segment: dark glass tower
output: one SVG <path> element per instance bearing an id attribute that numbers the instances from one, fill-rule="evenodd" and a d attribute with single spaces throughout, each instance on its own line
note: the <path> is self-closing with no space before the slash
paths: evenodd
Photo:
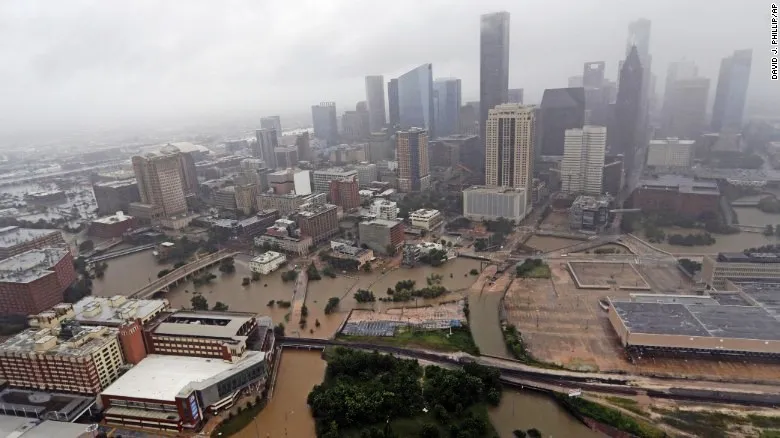
<path id="1" fill-rule="evenodd" d="M 643 69 L 636 48 L 632 48 L 621 68 L 617 98 L 615 105 L 614 125 L 615 135 L 611 137 L 610 151 L 614 154 L 623 154 L 625 158 L 625 168 L 628 181 L 636 175 L 641 166 L 640 160 L 645 146 L 641 144 L 644 134 L 641 127 L 642 117 L 642 101 Z"/>
<path id="2" fill-rule="evenodd" d="M 722 60 L 718 80 L 715 98 L 713 105 L 711 127 L 713 131 L 720 132 L 724 129 L 735 130 L 741 130 L 744 109 L 752 62 L 752 49 L 735 51 L 733 55 Z"/>
<path id="3" fill-rule="evenodd" d="M 540 107 L 537 134 L 537 151 L 535 155 L 558 156 L 563 156 L 565 131 L 569 129 L 582 128 L 585 123 L 585 88 L 571 88 L 545 89 Z"/>
<path id="4" fill-rule="evenodd" d="M 508 101 L 508 93 L 509 81 L 508 77 L 509 65 L 509 37 L 510 15 L 507 11 L 481 15 L 480 55 L 480 137 L 484 145 L 485 139 L 485 128 L 489 110 Z"/>
<path id="5" fill-rule="evenodd" d="M 399 94 L 398 96 L 398 79 L 391 79 L 388 83 L 388 96 L 389 118 L 389 123 L 391 127 L 397 127 L 400 123 Z"/>

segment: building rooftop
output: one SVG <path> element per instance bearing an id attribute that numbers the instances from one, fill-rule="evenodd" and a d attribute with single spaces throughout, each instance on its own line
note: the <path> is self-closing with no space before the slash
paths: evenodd
<path id="1" fill-rule="evenodd" d="M 94 184 L 95 186 L 112 188 L 117 189 L 137 185 L 137 181 L 134 177 L 133 179 L 119 180 L 115 181 L 101 182 Z"/>
<path id="2" fill-rule="evenodd" d="M 272 251 L 268 251 L 255 257 L 250 261 L 254 262 L 264 264 L 275 260 L 279 258 L 283 258 L 286 256 L 277 252 Z"/>
<path id="3" fill-rule="evenodd" d="M 691 193 L 698 194 L 719 196 L 720 194 L 717 183 L 713 181 L 704 181 L 685 176 L 672 174 L 663 174 L 650 178 L 646 178 L 640 179 L 638 188 L 642 189 L 659 190 L 675 190 L 681 193 Z"/>
<path id="4" fill-rule="evenodd" d="M 117 337 L 118 329 L 101 326 L 81 327 L 77 324 L 58 328 L 28 329 L 8 339 L 0 345 L 0 353 L 15 353 L 28 354 L 32 353 L 76 357 L 87 356 L 103 347 L 106 343 L 114 341 Z"/>
<path id="5" fill-rule="evenodd" d="M 299 207 L 299 215 L 306 217 L 310 217 L 327 212 L 332 210 L 336 210 L 338 206 L 331 204 L 323 204 L 307 203 L 309 204 L 304 204 Z"/>
<path id="6" fill-rule="evenodd" d="M 499 187 L 477 186 L 472 186 L 463 191 L 481 192 L 490 193 L 523 193 L 527 190 L 522 187 Z"/>
<path id="7" fill-rule="evenodd" d="M 257 315 L 247 312 L 220 312 L 198 311 L 176 311 L 166 317 L 153 331 L 157 335 L 189 336 L 198 337 L 225 338 L 233 338 L 240 335 L 241 328 Z"/>
<path id="8" fill-rule="evenodd" d="M 69 253 L 68 248 L 54 248 L 34 249 L 0 261 L 0 282 L 25 283 L 29 283 L 53 272 L 51 268 L 61 260 Z"/>
<path id="9" fill-rule="evenodd" d="M 248 365 L 264 360 L 265 355 L 261 352 L 249 351 L 239 362 L 232 363 L 217 359 L 182 356 L 151 354 L 134 366 L 101 393 L 102 395 L 140 399 L 168 401 L 174 401 L 181 391 L 204 381 L 213 379 L 223 373 L 232 373 L 244 368 Z"/>
<path id="10" fill-rule="evenodd" d="M 118 295 L 111 297 L 86 296 L 73 305 L 75 315 L 74 319 L 80 323 L 93 325 L 98 324 L 110 326 L 117 326 L 130 319 L 144 319 L 168 307 L 168 301 L 164 299 L 129 299 L 122 295 Z"/>
<path id="11" fill-rule="evenodd" d="M 388 220 L 384 219 L 380 219 L 376 218 L 378 219 L 373 219 L 369 221 L 361 222 L 361 225 L 378 226 L 387 227 L 391 228 L 401 223 L 400 221 Z"/>
<path id="12" fill-rule="evenodd" d="M 751 253 L 747 254 L 740 252 L 722 252 L 717 255 L 717 262 L 734 263 L 780 263 L 780 254 L 770 253 Z"/>
<path id="13" fill-rule="evenodd" d="M 18 245 L 37 239 L 42 238 L 54 233 L 60 233 L 60 231 L 56 229 L 35 229 L 21 228 L 17 226 L 9 226 L 0 228 L 0 248 L 9 248 Z"/>
<path id="14" fill-rule="evenodd" d="M 587 210 L 595 210 L 601 208 L 608 208 L 612 200 L 612 198 L 608 196 L 602 196 L 598 197 L 583 195 L 577 197 L 571 207 L 578 207 Z"/>
<path id="15" fill-rule="evenodd" d="M 334 167 L 332 168 L 316 170 L 314 172 L 315 175 L 335 175 L 350 176 L 357 175 L 357 170 L 353 169 L 349 169 L 341 167 Z"/>
<path id="16" fill-rule="evenodd" d="M 678 145 L 682 146 L 683 145 L 688 146 L 696 144 L 694 140 L 682 140 L 678 138 L 668 138 L 664 139 L 658 139 L 650 140 L 649 145 Z"/>
<path id="17" fill-rule="evenodd" d="M 434 209 L 419 209 L 415 211 L 410 213 L 410 216 L 414 216 L 422 218 L 430 218 L 440 213 L 438 210 Z"/>
<path id="18" fill-rule="evenodd" d="M 101 217 L 93 220 L 93 223 L 106 224 L 106 225 L 123 222 L 134 219 L 132 218 L 134 217 L 126 215 L 120 211 L 113 215 Z"/>

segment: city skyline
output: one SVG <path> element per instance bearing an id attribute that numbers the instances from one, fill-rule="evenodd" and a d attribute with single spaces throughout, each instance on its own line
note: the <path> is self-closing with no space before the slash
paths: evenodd
<path id="1" fill-rule="evenodd" d="M 222 119 L 261 117 L 264 113 L 279 114 L 293 125 L 307 117 L 306 108 L 319 101 L 334 101 L 344 109 L 365 98 L 364 77 L 368 74 L 382 74 L 386 78 L 394 77 L 414 66 L 431 62 L 438 76 L 456 76 L 463 80 L 463 101 L 475 100 L 479 92 L 479 15 L 504 10 L 514 15 L 511 25 L 509 88 L 524 87 L 526 103 L 539 103 L 543 89 L 565 86 L 566 78 L 581 71 L 581 63 L 594 59 L 606 61 L 606 78 L 616 79 L 617 61 L 624 57 L 628 23 L 642 17 L 653 21 L 652 49 L 654 73 L 660 78 L 668 63 L 688 55 L 700 66 L 700 75 L 715 81 L 721 59 L 736 50 L 751 48 L 759 54 L 761 15 L 755 10 L 755 19 L 738 20 L 731 17 L 745 16 L 750 7 L 735 8 L 730 3 L 703 12 L 690 5 L 652 4 L 644 9 L 607 1 L 568 5 L 572 18 L 563 18 L 571 32 L 579 33 L 575 15 L 597 4 L 610 9 L 610 24 L 597 20 L 603 30 L 581 33 L 576 42 L 548 31 L 549 36 L 538 41 L 534 37 L 545 30 L 544 23 L 562 19 L 553 10 L 534 4 L 522 8 L 509 2 L 442 8 L 439 3 L 427 4 L 419 11 L 422 15 L 437 13 L 444 24 L 441 35 L 429 35 L 415 22 L 391 12 L 366 40 L 380 43 L 392 29 L 404 28 L 403 38 L 417 39 L 425 34 L 424 44 L 414 44 L 414 50 L 384 52 L 381 58 L 366 52 L 362 44 L 344 48 L 341 33 L 336 32 L 332 43 L 309 38 L 314 31 L 294 33 L 293 40 L 299 49 L 280 57 L 277 63 L 245 62 L 235 35 L 226 32 L 230 25 L 265 11 L 250 8 L 240 17 L 230 12 L 203 7 L 184 12 L 193 16 L 194 23 L 217 17 L 213 42 L 205 43 L 202 38 L 189 38 L 189 26 L 174 30 L 162 21 L 175 11 L 162 8 L 160 21 L 149 22 L 149 35 L 167 36 L 168 46 L 152 47 L 141 23 L 131 19 L 105 40 L 92 35 L 128 15 L 100 7 L 88 11 L 74 3 L 72 16 L 54 7 L 42 11 L 33 4 L 25 8 L 13 3 L 0 7 L 0 16 L 14 17 L 14 25 L 3 31 L 11 41 L 23 38 L 40 24 L 33 18 L 43 14 L 45 23 L 58 18 L 58 24 L 29 42 L 37 50 L 5 49 L 13 67 L 0 76 L 13 111 L 1 115 L 17 132 L 43 126 L 50 130 L 67 128 L 132 126 L 139 123 L 164 123 L 217 116 Z M 329 19 L 343 12 L 344 5 L 338 3 L 316 6 L 321 15 L 312 26 L 320 31 L 331 31 Z M 86 17 L 88 12 L 99 20 L 62 44 L 56 36 Z M 753 68 L 748 98 L 762 95 L 769 82 Z M 704 29 L 691 36 L 680 23 L 703 19 L 714 25 L 712 30 Z M 319 67 L 313 70 L 292 68 L 298 56 L 321 50 L 309 61 Z M 727 24 L 740 38 L 727 37 L 716 29 Z M 360 6 L 346 16 L 356 18 L 368 13 L 367 7 Z M 220 60 L 204 69 L 204 59 Z M 339 46 L 346 56 L 332 58 Z M 291 21 L 290 11 L 282 11 L 281 17 Z M 97 65 L 103 65 L 101 75 L 96 75 Z M 109 57 L 108 46 L 118 49 Z M 144 5 L 132 6 L 143 12 Z M 106 57 L 97 64 L 97 55 Z M 167 54 L 166 63 L 158 61 Z"/>

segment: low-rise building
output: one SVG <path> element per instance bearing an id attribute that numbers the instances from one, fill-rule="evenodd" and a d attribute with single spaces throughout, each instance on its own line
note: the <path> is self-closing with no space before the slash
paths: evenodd
<path id="1" fill-rule="evenodd" d="M 358 175 L 357 170 L 338 168 L 331 168 L 314 171 L 312 176 L 313 180 L 314 191 L 321 193 L 328 193 L 330 188 L 330 182 L 334 180 L 352 180 L 357 179 Z"/>
<path id="2" fill-rule="evenodd" d="M 76 279 L 76 275 L 71 254 L 67 248 L 45 248 L 31 250 L 4 260 L 0 261 L 0 313 L 24 315 L 37 313 L 49 308 L 63 301 L 63 293 Z"/>
<path id="3" fill-rule="evenodd" d="M 576 198 L 569 211 L 569 224 L 571 229 L 601 230 L 609 224 L 610 218 L 610 206 L 612 202 L 612 198 L 608 196 L 595 197 L 591 196 L 581 195 Z"/>
<path id="4" fill-rule="evenodd" d="M 358 187 L 358 180 L 334 180 L 330 182 L 330 201 L 334 204 L 346 211 L 359 207 L 361 203 Z"/>
<path id="5" fill-rule="evenodd" d="M 287 216 L 294 212 L 302 205 L 308 203 L 324 203 L 324 194 L 320 195 L 314 194 L 304 195 L 300 195 L 292 193 L 286 194 L 263 193 L 257 196 L 257 202 L 259 210 L 278 210 L 281 216 Z"/>
<path id="6" fill-rule="evenodd" d="M 297 165 L 299 160 L 298 155 L 297 148 L 293 146 L 294 147 L 276 147 L 274 150 L 278 168 L 286 168 L 293 167 Z"/>
<path id="7" fill-rule="evenodd" d="M 312 193 L 310 172 L 306 170 L 288 168 L 268 174 L 268 179 L 270 187 L 274 194 L 280 195 L 293 193 L 297 195 L 307 195 Z"/>
<path id="8" fill-rule="evenodd" d="M 411 221 L 411 226 L 430 231 L 439 226 L 443 222 L 443 217 L 439 211 L 434 209 L 421 209 L 411 212 L 409 217 Z"/>
<path id="9" fill-rule="evenodd" d="M 20 254 L 33 249 L 38 249 L 59 246 L 63 246 L 65 242 L 60 231 L 55 229 L 29 229 L 16 226 L 9 226 L 0 228 L 0 260 Z"/>
<path id="10" fill-rule="evenodd" d="M 97 205 L 99 215 L 108 215 L 113 214 L 118 211 L 128 211 L 130 203 L 136 202 L 140 202 L 140 195 L 135 178 L 125 180 L 101 182 L 94 184 L 92 188 Z"/>
<path id="11" fill-rule="evenodd" d="M 300 256 L 304 256 L 309 254 L 313 245 L 312 237 L 304 236 L 299 237 L 289 236 L 265 235 L 261 235 L 254 238 L 255 246 L 261 247 L 267 244 L 272 248 L 292 254 Z"/>
<path id="12" fill-rule="evenodd" d="M 362 246 L 364 244 L 377 253 L 386 255 L 390 252 L 394 252 L 404 244 L 404 228 L 402 222 L 382 219 L 375 219 L 359 223 L 359 239 Z"/>
<path id="13" fill-rule="evenodd" d="M 396 202 L 391 201 L 384 199 L 377 199 L 372 203 L 370 208 L 371 214 L 375 215 L 377 219 L 392 220 L 396 220 L 397 218 L 398 207 Z"/>
<path id="14" fill-rule="evenodd" d="M 721 290 L 726 286 L 727 280 L 734 282 L 753 282 L 757 281 L 770 282 L 780 282 L 780 255 L 772 253 L 720 253 L 716 256 L 705 256 L 702 263 L 701 278 L 706 285 Z"/>
<path id="15" fill-rule="evenodd" d="M 214 199 L 214 205 L 218 208 L 226 210 L 237 210 L 236 193 L 236 186 L 228 186 L 219 189 L 215 192 Z"/>
<path id="16" fill-rule="evenodd" d="M 59 327 L 25 330 L 0 344 L 0 375 L 10 386 L 45 391 L 59 391 L 95 395 L 115 381 L 118 376 L 120 366 L 125 363 L 120 348 L 117 329 L 102 326 L 82 327 L 77 323 L 69 323 Z"/>
<path id="17" fill-rule="evenodd" d="M 463 191 L 463 215 L 467 218 L 473 220 L 495 220 L 502 218 L 518 222 L 528 215 L 527 189 L 523 188 L 517 188 L 473 186 Z"/>
<path id="18" fill-rule="evenodd" d="M 644 214 L 659 212 L 670 213 L 680 216 L 695 219 L 707 212 L 718 213 L 720 194 L 716 181 L 704 181 L 677 175 L 665 174 L 652 178 L 641 179 L 631 197 L 632 207 L 641 209 Z"/>
<path id="19" fill-rule="evenodd" d="M 686 168 L 690 166 L 695 142 L 694 140 L 682 140 L 678 138 L 668 138 L 664 139 L 651 140 L 648 147 L 646 163 L 647 166 L 670 168 Z"/>
<path id="20" fill-rule="evenodd" d="M 360 187 L 368 187 L 373 181 L 378 181 L 379 177 L 378 169 L 377 165 L 372 163 L 366 162 L 362 162 L 355 166 L 358 174 L 358 180 Z"/>
<path id="21" fill-rule="evenodd" d="M 356 261 L 358 263 L 358 267 L 371 262 L 374 258 L 373 250 L 369 249 L 365 249 L 346 244 L 341 242 L 331 241 L 331 256 L 337 258 Z"/>
<path id="22" fill-rule="evenodd" d="M 272 251 L 267 251 L 251 260 L 249 265 L 252 272 L 256 272 L 265 275 L 275 271 L 287 261 L 286 256 L 280 253 Z"/>
<path id="23" fill-rule="evenodd" d="M 126 232 L 137 227 L 138 225 L 138 220 L 131 216 L 126 215 L 120 211 L 115 213 L 116 214 L 99 218 L 92 221 L 88 231 L 88 235 L 107 239 L 110 238 L 120 237 Z"/>

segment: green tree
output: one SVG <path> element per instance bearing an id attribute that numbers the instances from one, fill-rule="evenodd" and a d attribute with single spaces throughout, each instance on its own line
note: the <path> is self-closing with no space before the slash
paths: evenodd
<path id="1" fill-rule="evenodd" d="M 279 323 L 279 324 L 275 326 L 273 330 L 276 337 L 284 337 L 285 335 L 285 326 L 283 323 Z"/>
<path id="2" fill-rule="evenodd" d="M 80 243 L 78 247 L 80 253 L 81 252 L 86 252 L 90 251 L 94 249 L 94 243 L 92 240 L 88 239 Z"/>
<path id="3" fill-rule="evenodd" d="M 371 272 L 372 268 L 371 269 L 371 264 L 367 262 L 368 263 L 364 263 L 364 264 L 362 267 L 363 271 L 368 273 Z"/>
<path id="4" fill-rule="evenodd" d="M 764 235 L 767 236 L 771 236 L 775 234 L 775 231 L 772 225 L 771 224 L 767 224 L 763 232 Z"/>
<path id="5" fill-rule="evenodd" d="M 259 272 L 252 271 L 251 276 L 251 281 L 259 281 L 261 277 L 261 276 Z"/>
<path id="6" fill-rule="evenodd" d="M 217 302 L 216 302 L 212 309 L 212 310 L 216 311 L 225 312 L 229 310 L 229 306 L 219 301 Z"/>
<path id="7" fill-rule="evenodd" d="M 372 291 L 363 289 L 359 289 L 354 295 L 355 300 L 359 303 L 372 302 L 377 301 Z"/>
<path id="8" fill-rule="evenodd" d="M 336 297 L 330 297 L 325 307 L 324 312 L 327 315 L 333 313 L 338 307 L 340 302 L 340 298 Z"/>
<path id="9" fill-rule="evenodd" d="M 530 438 L 542 438 L 542 434 L 541 433 L 538 429 L 534 428 L 532 428 L 527 430 L 527 436 Z"/>
<path id="10" fill-rule="evenodd" d="M 169 269 L 161 269 L 157 274 L 157 278 L 161 278 L 171 272 L 171 270 Z"/>
<path id="11" fill-rule="evenodd" d="M 422 426 L 420 433 L 420 438 L 437 438 L 440 436 L 438 428 L 433 424 L 427 423 Z"/>
<path id="12" fill-rule="evenodd" d="M 250 277 L 243 277 L 242 282 L 242 286 L 247 286 L 249 285 L 251 281 Z"/>
<path id="13" fill-rule="evenodd" d="M 313 262 L 308 265 L 306 272 L 307 272 L 308 281 L 309 280 L 319 280 L 322 278 L 318 270 Z"/>
<path id="14" fill-rule="evenodd" d="M 191 299 L 191 304 L 193 309 L 196 310 L 208 310 L 209 306 L 206 298 L 201 295 L 194 295 Z"/>
<path id="15" fill-rule="evenodd" d="M 234 258 L 232 257 L 226 257 L 220 261 L 220 265 L 219 268 L 220 272 L 227 273 L 231 273 L 235 272 Z"/>
<path id="16" fill-rule="evenodd" d="M 527 435 L 525 431 L 517 429 L 513 431 L 513 436 L 516 438 L 526 438 Z"/>
<path id="17" fill-rule="evenodd" d="M 302 318 L 306 318 L 308 315 L 308 309 L 306 305 L 304 304 L 301 309 L 301 314 Z"/>

